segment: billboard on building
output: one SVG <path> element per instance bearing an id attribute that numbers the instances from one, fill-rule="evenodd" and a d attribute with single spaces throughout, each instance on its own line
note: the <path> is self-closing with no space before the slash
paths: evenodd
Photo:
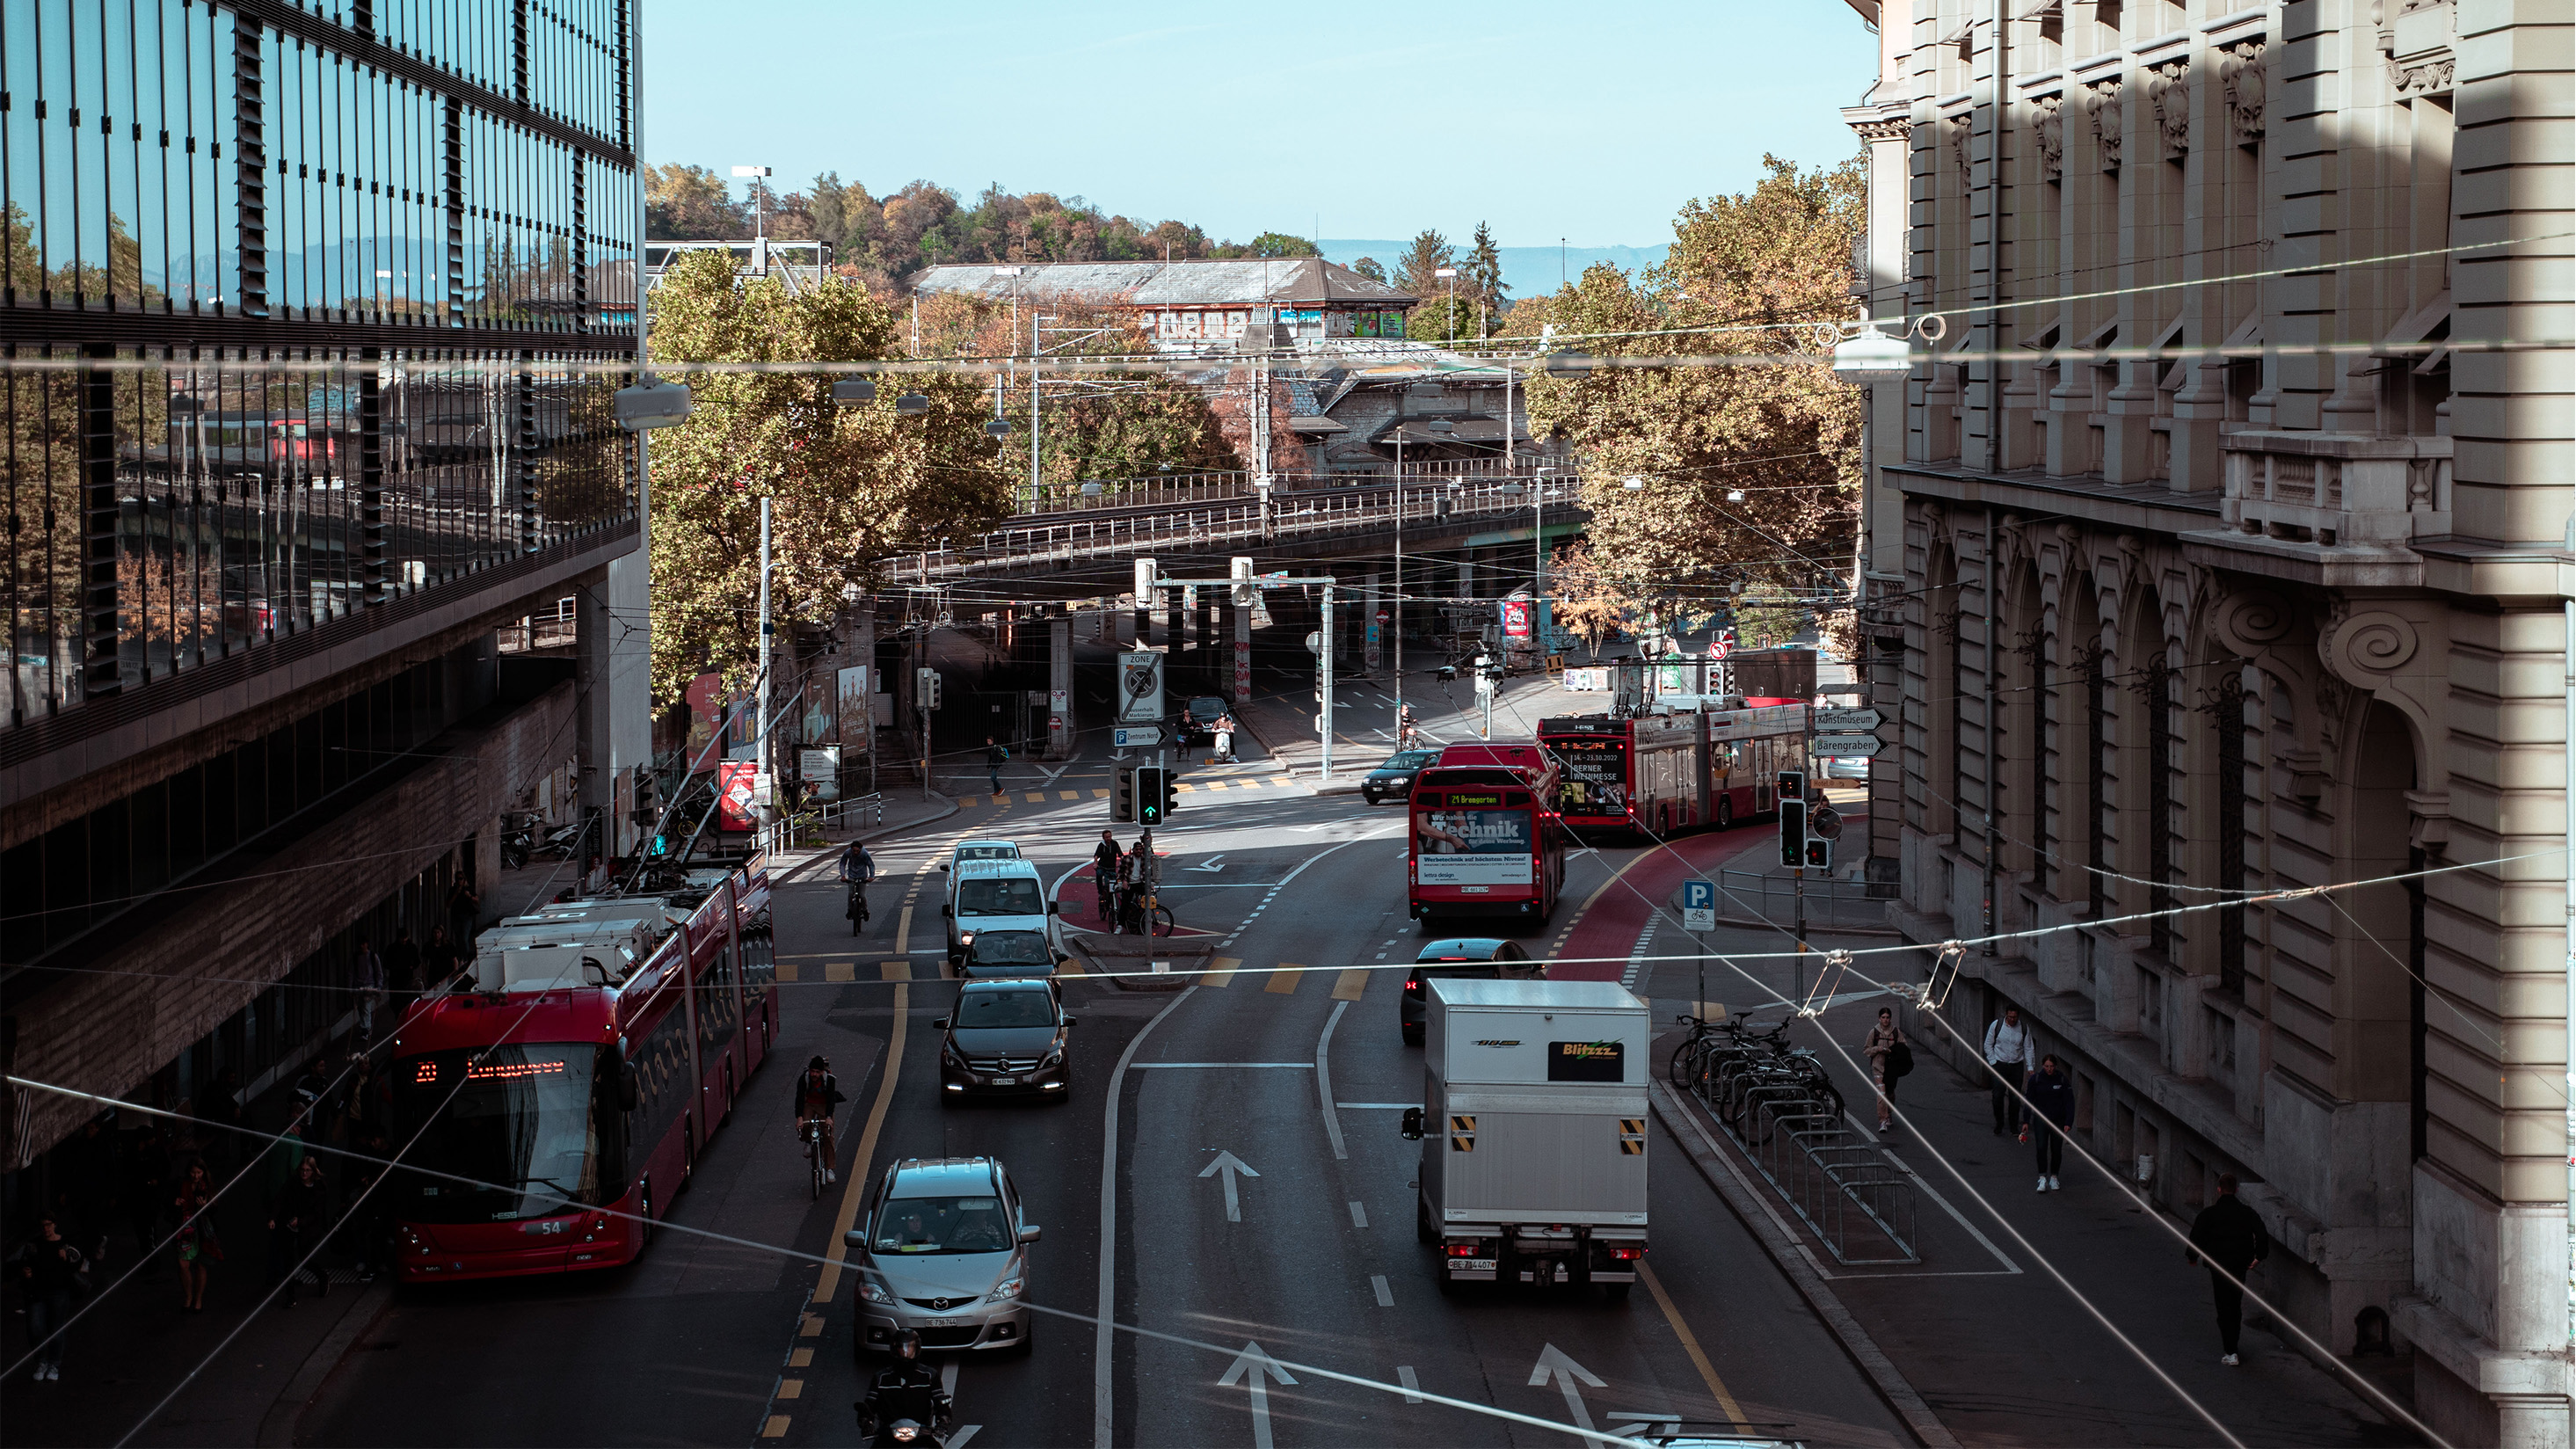
<path id="1" fill-rule="evenodd" d="M 870 744 L 871 735 L 870 669 L 864 666 L 841 668 L 837 674 L 837 739 L 845 747 L 864 749 Z"/>

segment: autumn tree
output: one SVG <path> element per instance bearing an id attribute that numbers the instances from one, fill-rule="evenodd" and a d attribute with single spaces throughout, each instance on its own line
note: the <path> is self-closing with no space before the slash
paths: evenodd
<path id="1" fill-rule="evenodd" d="M 1555 625 L 1585 639 L 1588 655 L 1597 659 L 1602 641 L 1626 628 L 1637 612 L 1637 602 L 1626 579 L 1620 577 L 1584 540 L 1577 540 L 1560 546 L 1552 552 L 1547 586 Z"/>
<path id="2" fill-rule="evenodd" d="M 1528 394 L 1532 431 L 1562 438 L 1591 465 L 1585 488 L 1591 545 L 1655 598 L 1701 610 L 1724 599 L 1726 581 L 1758 581 L 1807 594 L 1848 568 L 1855 536 L 1860 412 L 1857 394 L 1814 357 L 1808 327 L 1848 315 L 1852 245 L 1863 220 L 1860 163 L 1811 172 L 1766 156 L 1766 175 L 1747 193 L 1691 202 L 1678 218 L 1667 263 L 1636 279 L 1604 263 L 1554 294 L 1527 299 L 1510 313 L 1507 331 L 1527 337 L 1550 324 L 1584 352 L 1639 358 L 1646 364 L 1598 368 L 1567 378 L 1533 377 Z M 1654 366 L 1654 358 L 1685 355 L 1710 361 Z"/>
<path id="3" fill-rule="evenodd" d="M 732 197 L 729 185 L 710 168 L 673 164 L 645 167 L 647 237 L 656 240 L 718 240 L 749 236 L 751 228 L 749 205 Z"/>
<path id="4" fill-rule="evenodd" d="M 896 317 L 862 287 L 831 286 L 790 293 L 774 278 L 736 284 L 732 261 L 718 252 L 678 257 L 655 292 L 652 350 L 668 376 L 691 387 L 696 408 L 688 422 L 652 435 L 653 692 L 659 705 L 676 699 L 694 675 L 714 669 L 736 689 L 748 683 L 758 654 L 757 618 L 760 499 L 772 500 L 772 613 L 782 635 L 796 622 L 824 624 L 841 606 L 846 590 L 872 586 L 875 561 L 926 542 L 989 527 L 1008 507 L 1009 488 L 985 431 L 986 401 L 973 379 L 945 374 L 888 376 L 872 405 L 842 408 L 832 401 L 833 374 L 816 371 L 717 371 L 702 364 L 877 361 L 902 355 Z M 930 410 L 915 417 L 896 412 L 897 395 L 907 390 L 926 394 Z"/>

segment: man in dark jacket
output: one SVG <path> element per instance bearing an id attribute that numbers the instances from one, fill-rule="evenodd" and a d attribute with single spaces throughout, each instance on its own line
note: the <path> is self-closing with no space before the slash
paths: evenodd
<path id="1" fill-rule="evenodd" d="M 2237 1197 L 2238 1179 L 2231 1173 L 2219 1174 L 2218 1198 L 2196 1216 L 2190 1232 L 2191 1249 L 2186 1255 L 2187 1263 L 2208 1262 L 2223 1351 L 2221 1363 L 2230 1367 L 2238 1364 L 2244 1277 L 2253 1265 L 2267 1258 L 2272 1243 L 2260 1216 Z"/>
<path id="2" fill-rule="evenodd" d="M 2073 1125 L 2074 1095 L 2071 1080 L 2054 1054 L 2043 1057 L 2039 1071 L 2032 1073 L 2024 1089 L 2034 1117 L 2031 1126 L 2038 1175 L 2037 1192 L 2060 1190 L 2059 1174 L 2066 1132 Z"/>
<path id="3" fill-rule="evenodd" d="M 837 1078 L 830 1072 L 827 1058 L 817 1055 L 810 1059 L 806 1072 L 797 1080 L 793 1094 L 794 1121 L 801 1141 L 808 1121 L 819 1124 L 820 1145 L 827 1184 L 836 1181 L 837 1146 L 834 1133 L 835 1105 L 847 1100 L 837 1087 Z"/>

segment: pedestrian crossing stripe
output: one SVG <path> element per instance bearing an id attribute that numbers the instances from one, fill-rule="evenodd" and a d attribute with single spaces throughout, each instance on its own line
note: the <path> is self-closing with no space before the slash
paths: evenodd
<path id="1" fill-rule="evenodd" d="M 1202 977 L 1201 984 L 1216 988 L 1222 988 L 1230 985 L 1241 962 L 1239 958 L 1225 957 L 1212 957 L 1209 964 L 1213 969 Z"/>

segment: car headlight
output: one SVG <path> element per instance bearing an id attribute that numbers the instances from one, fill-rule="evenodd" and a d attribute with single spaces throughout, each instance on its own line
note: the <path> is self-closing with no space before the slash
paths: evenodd
<path id="1" fill-rule="evenodd" d="M 1025 1273 L 1023 1269 L 1004 1278 L 984 1297 L 986 1302 L 999 1303 L 1019 1298 L 1025 1288 Z"/>
<path id="2" fill-rule="evenodd" d="M 960 945 L 971 945 L 976 937 L 976 932 L 967 931 L 960 934 Z"/>
<path id="3" fill-rule="evenodd" d="M 895 1299 L 886 1289 L 876 1282 L 863 1278 L 858 1283 L 858 1294 L 861 1301 L 890 1307 L 894 1305 Z"/>

